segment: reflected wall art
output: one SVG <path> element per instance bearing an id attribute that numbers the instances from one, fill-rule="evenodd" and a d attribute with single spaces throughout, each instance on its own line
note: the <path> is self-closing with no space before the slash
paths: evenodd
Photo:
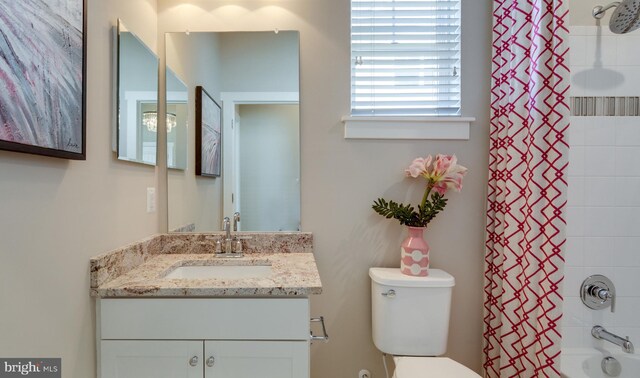
<path id="1" fill-rule="evenodd" d="M 80 160 L 86 159 L 85 104 L 85 16 L 85 0 L 0 0 L 0 149 Z"/>
<path id="2" fill-rule="evenodd" d="M 201 176 L 218 177 L 221 175 L 221 118 L 221 106 L 200 86 L 196 86 L 196 174 Z"/>

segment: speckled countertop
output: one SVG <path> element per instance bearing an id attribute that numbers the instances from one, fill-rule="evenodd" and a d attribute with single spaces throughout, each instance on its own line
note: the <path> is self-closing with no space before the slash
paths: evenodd
<path id="1" fill-rule="evenodd" d="M 221 233 L 199 234 L 160 234 L 94 257 L 90 261 L 90 272 L 91 296 L 98 297 L 213 297 L 236 296 L 250 297 L 289 296 L 306 296 L 322 293 L 322 287 L 320 278 L 313 254 L 312 233 L 293 232 L 291 233 L 238 233 L 244 237 L 244 257 L 240 258 L 217 257 L 213 254 L 215 241 L 221 237 Z M 210 265 L 269 265 L 271 270 L 261 276 L 233 279 L 223 278 L 166 278 L 169 273 L 180 266 L 208 266 Z M 267 254 L 261 251 L 272 251 Z"/>
<path id="2" fill-rule="evenodd" d="M 210 254 L 167 254 L 155 256 L 136 268 L 97 288 L 95 295 L 102 297 L 180 297 L 259 296 L 305 296 L 322 293 L 322 286 L 313 255 L 309 253 L 255 253 L 239 258 L 227 258 L 215 257 Z M 179 266 L 206 266 L 208 265 L 271 265 L 271 272 L 268 276 L 255 278 L 227 279 L 168 279 L 164 277 Z"/>

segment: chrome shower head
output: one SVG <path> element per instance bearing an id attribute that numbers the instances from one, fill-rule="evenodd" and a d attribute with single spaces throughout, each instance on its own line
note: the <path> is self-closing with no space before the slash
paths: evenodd
<path id="1" fill-rule="evenodd" d="M 640 0 L 624 0 L 615 10 L 610 21 L 610 30 L 617 34 L 622 34 L 630 32 L 640 28 Z"/>
<path id="2" fill-rule="evenodd" d="M 601 19 L 607 10 L 615 7 L 616 8 L 611 18 L 609 25 L 611 32 L 618 34 L 624 34 L 640 28 L 640 0 L 625 0 L 621 2 L 615 2 L 605 6 L 596 6 L 593 10 L 592 14 L 594 18 Z"/>

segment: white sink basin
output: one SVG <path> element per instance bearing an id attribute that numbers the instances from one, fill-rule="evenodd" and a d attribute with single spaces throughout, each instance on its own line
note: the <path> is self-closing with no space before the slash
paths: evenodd
<path id="1" fill-rule="evenodd" d="M 256 278 L 268 277 L 271 273 L 271 265 L 213 265 L 211 266 L 185 266 L 177 267 L 164 277 L 166 279 L 233 279 Z"/>

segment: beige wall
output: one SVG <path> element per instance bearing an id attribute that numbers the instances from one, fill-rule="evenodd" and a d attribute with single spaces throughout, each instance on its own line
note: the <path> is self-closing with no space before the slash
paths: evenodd
<path id="1" fill-rule="evenodd" d="M 283 31 L 276 34 L 272 32 L 262 33 L 222 33 L 220 37 L 221 42 L 222 86 L 221 91 L 226 92 L 299 92 L 299 37 L 297 33 L 288 31 Z"/>
<path id="2" fill-rule="evenodd" d="M 601 21 L 594 19 L 592 15 L 592 10 L 595 6 L 600 5 L 604 6 L 612 2 L 609 0 L 569 0 L 570 14 L 570 25 L 586 25 L 591 26 L 600 25 L 608 27 L 608 23 L 613 10 L 614 9 L 609 10 Z"/>
<path id="3" fill-rule="evenodd" d="M 360 368 L 369 368 L 376 377 L 384 376 L 379 353 L 372 344 L 370 326 L 370 292 L 367 271 L 370 266 L 399 266 L 399 244 L 404 237 L 402 227 L 375 215 L 369 206 L 377 196 L 418 201 L 420 187 L 403 178 L 403 171 L 413 158 L 430 153 L 455 153 L 470 170 L 462 194 L 451 194 L 451 203 L 426 232 L 432 247 L 433 266 L 445 269 L 456 277 L 450 342 L 448 355 L 476 370 L 480 368 L 482 320 L 482 283 L 485 217 L 484 212 L 488 139 L 490 36 L 491 1 L 487 0 L 463 0 L 463 85 L 464 115 L 475 116 L 479 120 L 472 125 L 470 141 L 396 141 L 344 140 L 340 118 L 349 113 L 350 68 L 349 35 L 349 0 L 302 1 L 298 0 L 239 0 L 193 1 L 158 0 L 160 35 L 167 31 L 221 31 L 299 30 L 301 41 L 301 113 L 302 229 L 314 232 L 316 256 L 324 286 L 324 294 L 312 298 L 312 313 L 325 315 L 332 339 L 329 344 L 315 344 L 312 348 L 312 374 L 314 378 L 355 378 Z"/>
<path id="4" fill-rule="evenodd" d="M 111 124 L 112 104 L 111 69 L 112 50 L 111 39 L 112 28 L 118 16 L 151 46 L 156 47 L 156 0 L 88 0 L 87 161 L 73 161 L 0 151 L 0 357 L 62 357 L 64 377 L 86 378 L 95 376 L 95 335 L 94 302 L 89 296 L 89 257 L 115 248 L 157 232 L 159 228 L 158 214 L 146 214 L 146 188 L 157 186 L 155 168 L 117 161 L 111 149 Z"/>

